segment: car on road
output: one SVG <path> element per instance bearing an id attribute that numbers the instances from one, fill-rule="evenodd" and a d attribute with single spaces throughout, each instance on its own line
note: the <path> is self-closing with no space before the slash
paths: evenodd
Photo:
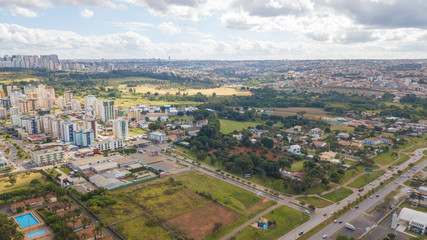
<path id="1" fill-rule="evenodd" d="M 308 214 L 310 214 L 310 211 L 306 210 L 305 212 Z"/>
<path id="2" fill-rule="evenodd" d="M 305 232 L 301 231 L 297 234 L 302 235 L 303 235 L 303 233 Z"/>
<path id="3" fill-rule="evenodd" d="M 335 220 L 334 219 L 334 223 L 337 223 L 339 221 Z"/>
<path id="4" fill-rule="evenodd" d="M 323 213 L 323 216 L 327 216 L 326 212 L 324 215 Z"/>
<path id="5" fill-rule="evenodd" d="M 373 196 L 373 195 L 371 195 L 370 197 L 372 200 Z"/>
<path id="6" fill-rule="evenodd" d="M 355 206 L 356 209 L 360 208 L 358 207 L 360 206 Z"/>
<path id="7" fill-rule="evenodd" d="M 377 197 L 379 197 L 378 193 L 376 196 Z"/>
<path id="8" fill-rule="evenodd" d="M 333 211 L 332 210 L 330 214 L 333 215 L 334 215 L 335 212 Z"/>
<path id="9" fill-rule="evenodd" d="M 341 220 L 337 223 L 342 224 L 344 222 Z"/>
<path id="10" fill-rule="evenodd" d="M 323 237 L 321 238 L 326 239 L 327 237 L 327 235 L 323 235 Z"/>

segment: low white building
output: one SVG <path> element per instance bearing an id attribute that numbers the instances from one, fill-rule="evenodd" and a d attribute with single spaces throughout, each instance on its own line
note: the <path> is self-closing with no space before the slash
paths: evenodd
<path id="1" fill-rule="evenodd" d="M 99 149 L 99 151 L 114 151 L 114 150 L 122 148 L 126 146 L 122 139 L 104 139 L 106 140 L 99 141 L 94 144 L 94 147 Z"/>
<path id="2" fill-rule="evenodd" d="M 401 225 L 405 227 L 405 229 L 419 233 L 422 235 L 426 235 L 427 221 L 427 213 L 422 212 L 407 208 L 403 208 L 400 213 L 397 219 L 399 225 Z"/>
<path id="3" fill-rule="evenodd" d="M 298 145 L 291 145 L 288 150 L 289 153 L 299 155 L 301 154 L 301 147 Z"/>

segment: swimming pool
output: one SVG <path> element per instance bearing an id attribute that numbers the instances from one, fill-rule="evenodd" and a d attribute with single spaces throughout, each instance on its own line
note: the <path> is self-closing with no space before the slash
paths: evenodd
<path id="1" fill-rule="evenodd" d="M 26 235 L 27 237 L 28 238 L 32 238 L 45 233 L 48 232 L 44 229 L 39 230 L 37 231 Z"/>
<path id="2" fill-rule="evenodd" d="M 36 224 L 40 222 L 34 217 L 32 213 L 28 213 L 23 215 L 15 217 L 14 217 L 16 221 L 20 226 L 21 228 L 25 228 Z"/>

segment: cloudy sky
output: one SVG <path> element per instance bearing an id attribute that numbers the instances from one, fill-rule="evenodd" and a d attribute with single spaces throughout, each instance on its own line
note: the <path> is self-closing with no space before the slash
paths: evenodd
<path id="1" fill-rule="evenodd" d="M 165 58 L 169 56 L 173 59 L 307 59 L 392 58 L 427 58 L 427 0 L 0 0 L 0 55 L 25 54 L 58 54 L 61 59 L 86 58 Z"/>

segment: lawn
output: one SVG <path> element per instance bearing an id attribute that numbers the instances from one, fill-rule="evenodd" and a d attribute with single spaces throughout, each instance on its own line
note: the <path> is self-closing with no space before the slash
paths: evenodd
<path id="1" fill-rule="evenodd" d="M 181 181 L 189 188 L 196 191 L 209 193 L 219 203 L 243 215 L 247 216 L 251 214 L 255 215 L 260 212 L 274 205 L 273 201 L 265 201 L 260 197 L 257 196 L 253 193 L 218 179 L 206 175 L 195 171 L 194 171 L 174 177 L 175 179 Z"/>
<path id="2" fill-rule="evenodd" d="M 353 191 L 347 188 L 343 187 L 340 188 L 327 194 L 323 195 L 322 196 L 322 197 L 331 201 L 336 202 L 340 201 L 353 193 Z"/>
<path id="3" fill-rule="evenodd" d="M 393 165 L 393 166 L 397 166 L 402 164 L 411 158 L 407 155 L 402 153 L 400 154 L 400 158 L 399 160 L 394 162 Z"/>
<path id="4" fill-rule="evenodd" d="M 323 208 L 328 206 L 332 204 L 331 202 L 325 200 L 318 197 L 310 196 L 305 196 L 303 197 L 297 197 L 296 199 L 299 201 L 305 201 L 307 205 L 313 205 L 317 208 Z"/>
<path id="5" fill-rule="evenodd" d="M 169 240 L 175 239 L 172 234 L 168 232 L 161 227 L 157 225 L 151 225 L 147 223 L 148 219 L 142 215 L 119 223 L 115 227 L 115 229 L 128 239 L 135 239 L 158 240 Z"/>
<path id="6" fill-rule="evenodd" d="M 392 151 L 388 151 L 388 152 L 378 154 L 377 156 L 373 157 L 373 160 L 375 164 L 383 165 L 387 165 L 391 163 L 398 158 L 397 153 L 396 155 L 392 155 L 393 153 Z"/>
<path id="7" fill-rule="evenodd" d="M 220 119 L 221 131 L 221 133 L 226 134 L 230 133 L 236 130 L 239 131 L 246 129 L 249 127 L 254 127 L 258 125 L 259 125 L 259 123 L 253 122 L 246 122 L 234 121 L 230 120 Z"/>
<path id="8" fill-rule="evenodd" d="M 277 225 L 271 226 L 269 230 L 266 230 L 249 226 L 245 227 L 242 231 L 238 232 L 234 237 L 238 240 L 256 239 L 269 240 L 277 239 L 285 233 L 299 226 L 310 219 L 309 215 L 306 214 L 286 206 L 282 206 L 278 208 L 263 216 L 263 218 L 270 221 L 275 220 Z"/>
<path id="9" fill-rule="evenodd" d="M 383 170 L 378 170 L 371 173 L 367 173 L 359 177 L 349 184 L 348 185 L 349 187 L 358 188 L 362 187 L 366 185 L 384 174 L 385 174 L 385 171 Z"/>
<path id="10" fill-rule="evenodd" d="M 327 186 L 323 185 L 324 184 L 319 184 L 311 187 L 305 190 L 304 194 L 320 194 L 336 186 L 335 184 L 331 183 Z"/>
<path id="11" fill-rule="evenodd" d="M 0 194 L 6 192 L 19 189 L 25 189 L 29 187 L 30 187 L 30 182 L 35 179 L 37 179 L 42 182 L 43 176 L 41 173 L 31 173 L 28 175 L 25 173 L 16 176 L 16 183 L 12 186 L 8 181 L 8 177 L 6 177 L 0 178 Z"/>
<path id="12" fill-rule="evenodd" d="M 404 150 L 403 151 L 403 152 L 408 153 L 412 153 L 416 150 L 420 148 L 424 148 L 426 146 L 420 145 L 415 145 L 415 146 L 408 148 Z"/>
<path id="13" fill-rule="evenodd" d="M 143 134 L 146 133 L 147 133 L 147 131 L 142 129 L 143 128 L 129 128 L 129 134 L 130 136 Z"/>
<path id="14" fill-rule="evenodd" d="M 60 170 L 65 173 L 65 174 L 70 175 L 73 170 L 69 167 L 60 167 L 59 170 Z"/>
<path id="15" fill-rule="evenodd" d="M 332 125 L 330 128 L 331 131 L 335 131 L 336 130 L 340 131 L 344 131 L 348 133 L 350 133 L 354 132 L 354 127 L 345 126 L 339 125 Z"/>
<path id="16" fill-rule="evenodd" d="M 366 167 L 358 165 L 360 166 L 352 167 L 351 167 L 346 170 L 345 169 L 345 173 L 342 177 L 339 182 L 340 184 L 344 184 L 346 183 L 354 177 L 364 172 L 365 172 L 365 168 Z"/>
<path id="17" fill-rule="evenodd" d="M 300 161 L 293 163 L 291 166 L 291 171 L 294 172 L 299 172 L 303 171 L 304 167 L 304 162 L 306 161 Z"/>

